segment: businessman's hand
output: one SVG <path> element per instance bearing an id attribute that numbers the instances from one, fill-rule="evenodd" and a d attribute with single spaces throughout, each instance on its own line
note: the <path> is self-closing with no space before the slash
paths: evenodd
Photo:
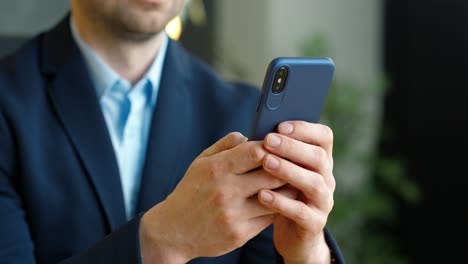
<path id="1" fill-rule="evenodd" d="M 140 225 L 140 247 L 143 263 L 185 263 L 191 259 L 202 256 L 218 256 L 229 252 L 241 246 L 263 230 L 273 222 L 275 214 L 261 204 L 256 197 L 261 189 L 275 189 L 285 184 L 280 178 L 272 177 L 262 169 L 262 162 L 267 153 L 260 142 L 246 142 L 246 138 L 239 133 L 231 133 L 203 152 L 191 165 L 183 178 L 172 194 L 168 196 L 166 200 L 149 210 L 142 218 Z"/>
<path id="2" fill-rule="evenodd" d="M 280 191 L 262 190 L 259 195 L 259 199 L 266 208 L 279 214 L 274 223 L 274 241 L 276 249 L 283 257 L 286 263 L 330 263 L 330 252 L 324 238 L 323 230 L 333 206 L 333 195 L 335 188 L 335 182 L 333 174 L 333 160 L 332 156 L 333 138 L 331 129 L 326 126 L 298 121 L 281 123 L 278 128 L 278 133 L 272 133 L 266 136 L 264 143 L 265 149 L 270 153 L 264 158 L 263 166 L 267 172 L 288 184 L 288 187 L 282 187 Z M 293 194 L 296 198 L 289 198 Z"/>

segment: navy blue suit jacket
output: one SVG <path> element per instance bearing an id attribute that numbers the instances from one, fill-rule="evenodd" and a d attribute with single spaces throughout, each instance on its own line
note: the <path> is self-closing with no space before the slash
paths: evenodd
<path id="1" fill-rule="evenodd" d="M 153 116 L 147 154 L 137 208 L 138 216 L 127 223 L 118 168 L 109 136 L 96 94 L 82 56 L 72 39 L 67 18 L 50 31 L 37 36 L 13 54 L 1 60 L 0 65 L 0 263 L 56 263 L 62 261 L 70 263 L 139 263 L 138 227 L 141 214 L 164 199 L 175 187 L 192 161 L 200 152 L 231 131 L 240 131 L 247 135 L 255 106 L 258 90 L 249 86 L 222 81 L 205 65 L 188 54 L 178 43 L 170 41 L 164 66 L 157 106 Z M 196 259 L 193 263 L 271 263 L 275 256 L 271 226 L 243 247 L 221 257 Z M 327 238 L 331 248 L 339 255 L 338 249 L 327 230 Z"/>

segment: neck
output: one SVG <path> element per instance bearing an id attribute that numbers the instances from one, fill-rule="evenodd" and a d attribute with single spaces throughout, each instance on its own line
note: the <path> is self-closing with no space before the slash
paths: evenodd
<path id="1" fill-rule="evenodd" d="M 126 36 L 120 35 L 113 30 L 106 28 L 98 23 L 91 23 L 87 19 L 82 19 L 78 16 L 71 16 L 80 35 L 89 46 L 116 72 L 122 77 L 134 84 L 142 78 L 154 60 L 162 44 L 164 31 L 155 34 L 141 38 L 130 38 Z"/>

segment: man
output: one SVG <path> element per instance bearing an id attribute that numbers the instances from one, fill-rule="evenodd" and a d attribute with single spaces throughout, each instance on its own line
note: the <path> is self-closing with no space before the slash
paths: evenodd
<path id="1" fill-rule="evenodd" d="M 220 81 L 207 67 L 190 56 L 176 43 L 167 39 L 163 28 L 182 8 L 184 0 L 71 0 L 71 14 L 50 31 L 38 36 L 0 64 L 0 216 L 0 260 L 9 263 L 139 263 L 271 263 L 276 255 L 286 263 L 330 263 L 334 257 L 343 262 L 338 249 L 325 227 L 328 215 L 332 209 L 335 184 L 332 173 L 332 133 L 328 127 L 297 121 L 283 123 L 262 142 L 248 141 L 239 131 L 247 134 L 258 91 L 248 86 Z"/>

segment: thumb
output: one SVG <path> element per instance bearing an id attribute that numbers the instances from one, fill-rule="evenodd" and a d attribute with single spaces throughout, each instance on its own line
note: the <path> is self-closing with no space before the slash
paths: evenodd
<path id="1" fill-rule="evenodd" d="M 244 136 L 239 132 L 232 132 L 228 134 L 211 146 L 203 151 L 199 156 L 200 157 L 208 157 L 229 149 L 230 149 L 242 143 L 247 141 L 247 138 Z"/>

